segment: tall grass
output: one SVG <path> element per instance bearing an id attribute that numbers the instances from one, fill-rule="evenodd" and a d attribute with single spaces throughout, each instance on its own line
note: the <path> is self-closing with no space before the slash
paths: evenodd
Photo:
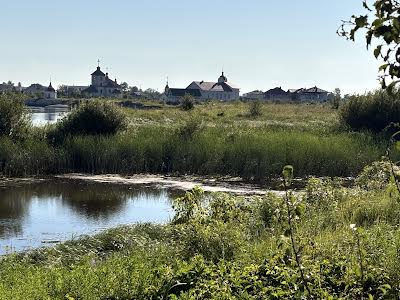
<path id="1" fill-rule="evenodd" d="M 216 174 L 236 176 L 258 179 L 279 176 L 282 165 L 291 164 L 296 166 L 297 171 L 296 176 L 316 175 L 321 176 L 349 176 L 357 174 L 365 165 L 384 154 L 384 147 L 378 144 L 371 138 L 364 135 L 336 134 L 329 136 L 317 136 L 312 134 L 299 132 L 276 132 L 265 130 L 256 130 L 241 132 L 234 131 L 224 128 L 207 128 L 197 133 L 189 140 L 162 128 L 145 128 L 133 133 L 127 133 L 112 137 L 77 137 L 69 139 L 65 148 L 73 163 L 73 169 L 85 172 L 108 172 L 127 173 L 148 172 L 155 173 L 170 172 L 204 174 Z"/>
<path id="2" fill-rule="evenodd" d="M 188 128 L 178 128 L 170 129 L 160 126 L 139 127 L 113 136 L 69 136 L 61 146 L 53 146 L 48 144 L 44 138 L 19 142 L 14 142 L 6 138 L 0 139 L 0 170 L 3 174 L 16 176 L 70 172 L 107 173 L 132 174 L 137 173 L 164 173 L 221 175 L 240 176 L 246 179 L 260 180 L 279 176 L 282 165 L 290 164 L 296 167 L 296 176 L 352 176 L 360 172 L 365 165 L 380 158 L 385 152 L 385 143 L 365 134 L 359 133 L 333 133 L 325 135 L 299 131 L 273 130 L 266 128 L 228 127 L 210 127 Z"/>

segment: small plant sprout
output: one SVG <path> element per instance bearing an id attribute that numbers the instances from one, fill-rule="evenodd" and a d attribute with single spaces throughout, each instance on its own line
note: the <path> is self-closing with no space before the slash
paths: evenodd
<path id="1" fill-rule="evenodd" d="M 300 252 L 297 246 L 296 241 L 295 232 L 295 228 L 294 224 L 303 210 L 303 207 L 294 199 L 293 194 L 288 192 L 288 188 L 291 184 L 293 177 L 294 170 L 292 165 L 288 165 L 283 168 L 282 174 L 283 178 L 283 183 L 285 191 L 285 199 L 287 211 L 288 228 L 285 232 L 285 236 L 287 233 L 290 237 L 291 244 L 294 255 L 295 256 L 296 264 L 299 270 L 304 286 L 307 291 L 309 296 L 311 297 L 311 292 L 308 286 L 305 274 L 304 273 L 304 268 L 301 262 Z"/>
<path id="2" fill-rule="evenodd" d="M 354 235 L 356 242 L 356 244 L 358 256 L 359 271 L 360 273 L 361 281 L 364 285 L 364 272 L 363 255 L 363 251 L 361 247 L 360 234 L 359 236 L 360 230 L 360 228 L 357 228 L 356 224 L 350 224 L 350 228 L 352 231 Z"/>

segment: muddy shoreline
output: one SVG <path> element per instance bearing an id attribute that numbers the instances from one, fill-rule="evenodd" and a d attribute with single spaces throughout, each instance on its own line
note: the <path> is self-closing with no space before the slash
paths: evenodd
<path id="1" fill-rule="evenodd" d="M 0 177 L 0 187 L 19 186 L 19 185 L 41 183 L 48 181 L 67 181 L 72 183 L 77 182 L 98 183 L 137 186 L 143 186 L 155 188 L 162 188 L 179 191 L 187 191 L 192 189 L 197 185 L 207 192 L 225 192 L 240 195 L 264 195 L 269 192 L 273 192 L 281 195 L 283 192 L 273 188 L 245 182 L 241 178 L 225 177 L 181 176 L 159 175 L 141 174 L 128 176 L 124 176 L 115 174 L 107 174 L 97 175 L 89 174 L 74 173 L 70 174 L 66 174 L 42 177 L 12 178 Z"/>

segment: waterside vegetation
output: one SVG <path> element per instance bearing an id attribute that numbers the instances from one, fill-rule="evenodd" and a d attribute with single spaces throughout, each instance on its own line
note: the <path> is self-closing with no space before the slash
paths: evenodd
<path id="1" fill-rule="evenodd" d="M 135 172 L 239 176 L 247 180 L 261 181 L 282 176 L 282 165 L 294 165 L 283 169 L 285 197 L 269 194 L 263 197 L 242 197 L 226 194 L 206 194 L 198 188 L 173 201 L 176 216 L 166 225 L 146 224 L 117 228 L 93 237 L 86 237 L 50 248 L 6 256 L 0 260 L 0 299 L 302 299 L 394 299 L 400 297 L 398 263 L 400 201 L 397 166 L 388 160 L 378 162 L 390 147 L 391 159 L 399 158 L 399 145 L 395 138 L 388 144 L 388 130 L 379 131 L 366 127 L 353 131 L 340 115 L 347 108 L 333 109 L 328 105 L 282 104 L 214 103 L 198 104 L 188 112 L 176 106 L 146 111 L 119 108 L 115 103 L 94 102 L 80 107 L 58 125 L 41 128 L 32 128 L 17 136 L 3 134 L 0 138 L 0 171 L 7 176 L 41 175 L 74 172 L 131 174 Z M 304 192 L 295 193 L 290 190 L 292 176 L 309 178 Z M 353 187 L 344 187 L 341 177 L 357 176 Z"/>
<path id="2" fill-rule="evenodd" d="M 302 299 L 396 299 L 400 294 L 398 264 L 400 196 L 393 182 L 389 165 L 383 162 L 367 168 L 357 179 L 357 185 L 351 189 L 342 187 L 339 180 L 311 178 L 303 194 L 294 194 L 288 189 L 287 199 L 271 194 L 261 197 L 244 198 L 225 194 L 206 194 L 197 188 L 173 202 L 176 214 L 169 224 L 163 225 L 142 224 L 114 229 L 93 237 L 86 237 L 50 248 L 5 257 L 0 260 L 0 299 Z"/>
<path id="3" fill-rule="evenodd" d="M 381 158 L 385 153 L 387 142 L 387 135 L 365 131 L 352 132 L 341 122 L 338 112 L 328 105 L 314 104 L 270 104 L 233 102 L 229 103 L 212 102 L 195 106 L 193 110 L 183 111 L 178 107 L 163 106 L 159 109 L 147 110 L 138 110 L 127 108 L 119 108 L 114 102 L 94 102 L 82 105 L 59 124 L 42 128 L 32 128 L 21 138 L 16 139 L 8 135 L 0 135 L 0 173 L 6 176 L 23 176 L 56 174 L 70 172 L 101 173 L 117 173 L 127 175 L 137 173 L 156 173 L 239 176 L 247 180 L 263 181 L 280 176 L 282 165 L 295 165 L 295 177 L 315 176 L 354 176 L 360 172 L 364 166 Z"/>

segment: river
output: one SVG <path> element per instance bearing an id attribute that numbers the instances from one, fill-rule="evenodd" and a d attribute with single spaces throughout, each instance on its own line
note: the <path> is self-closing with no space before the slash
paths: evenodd
<path id="1" fill-rule="evenodd" d="M 126 224 L 131 224 L 139 222 L 148 222 L 163 223 L 168 222 L 173 215 L 173 211 L 171 207 L 171 199 L 179 195 L 164 188 L 154 188 L 139 186 L 66 180 L 45 180 L 28 183 L 8 184 L 0 186 L 0 254 L 16 252 L 53 244 L 78 237 L 83 234 L 94 234 L 102 230 Z"/>
<path id="2" fill-rule="evenodd" d="M 50 105 L 52 106 L 42 107 L 29 107 L 30 117 L 31 115 L 31 121 L 33 126 L 42 126 L 50 124 L 53 124 L 57 122 L 67 115 L 70 110 L 68 106 L 66 105 Z"/>

